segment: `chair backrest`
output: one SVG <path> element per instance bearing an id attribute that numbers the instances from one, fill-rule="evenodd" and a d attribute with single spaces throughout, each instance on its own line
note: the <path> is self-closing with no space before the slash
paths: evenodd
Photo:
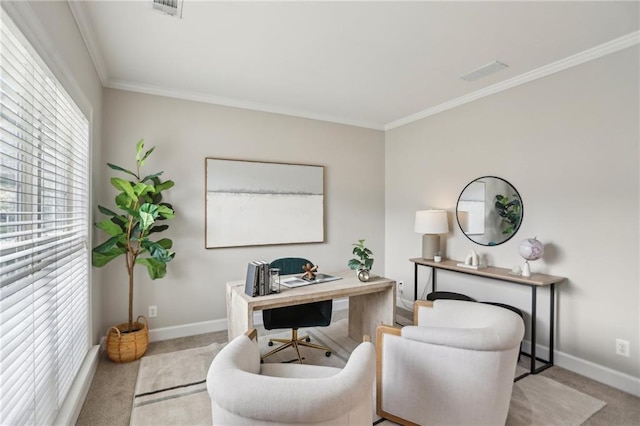
<path id="1" fill-rule="evenodd" d="M 291 328 L 296 329 L 300 327 L 326 326 L 330 325 L 332 313 L 332 300 L 324 300 L 326 301 L 313 302 L 301 305 L 297 305 L 263 310 L 263 324 L 266 330 L 285 328 Z M 312 262 L 304 258 L 292 257 L 287 257 L 274 260 L 270 264 L 270 268 L 280 268 L 280 275 L 299 274 L 304 273 L 303 266 L 310 263 L 313 266 Z"/>
<path id="2" fill-rule="evenodd" d="M 276 268 L 280 269 L 280 275 L 284 275 L 304 273 L 303 266 L 308 263 L 314 266 L 312 262 L 304 258 L 292 257 L 287 257 L 274 260 L 270 263 L 270 268 Z"/>

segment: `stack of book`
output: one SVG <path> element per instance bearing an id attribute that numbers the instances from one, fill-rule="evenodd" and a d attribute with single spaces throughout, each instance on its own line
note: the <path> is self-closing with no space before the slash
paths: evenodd
<path id="1" fill-rule="evenodd" d="M 265 261 L 253 261 L 248 263 L 245 288 L 245 293 L 251 297 L 267 295 L 271 293 L 271 288 L 269 280 L 269 274 L 270 264 Z"/>

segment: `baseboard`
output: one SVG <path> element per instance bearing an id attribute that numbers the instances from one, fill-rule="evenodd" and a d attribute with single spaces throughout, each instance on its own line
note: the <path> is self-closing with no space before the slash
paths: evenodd
<path id="1" fill-rule="evenodd" d="M 561 367 L 565 369 L 636 396 L 640 398 L 640 378 L 634 377 L 574 356 L 554 349 L 554 365 Z M 548 360 L 549 348 L 542 345 L 536 345 L 536 357 Z M 530 353 L 531 345 L 530 341 L 522 341 L 522 350 L 526 353 Z"/>
<path id="2" fill-rule="evenodd" d="M 168 327 L 157 328 L 149 330 L 149 340 L 152 342 L 196 335 L 200 334 L 227 330 L 227 319 L 214 320 Z M 333 310 L 336 311 L 348 309 L 348 299 L 338 299 L 333 301 Z M 262 325 L 262 312 L 254 312 L 254 325 Z"/>
<path id="3" fill-rule="evenodd" d="M 90 348 L 76 377 L 70 389 L 68 394 L 59 410 L 53 425 L 75 425 L 79 416 L 84 402 L 97 369 L 99 352 L 100 345 L 96 345 Z"/>

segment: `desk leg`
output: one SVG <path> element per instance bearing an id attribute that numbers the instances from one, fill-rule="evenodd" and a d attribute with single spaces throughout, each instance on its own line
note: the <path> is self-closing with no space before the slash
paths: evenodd
<path id="1" fill-rule="evenodd" d="M 248 303 L 241 297 L 228 288 L 227 291 L 227 314 L 228 340 L 230 341 L 254 327 L 253 318 L 253 312 L 249 308 Z"/>
<path id="2" fill-rule="evenodd" d="M 365 335 L 370 336 L 372 342 L 375 343 L 376 337 L 376 330 L 379 325 L 388 325 L 393 326 L 395 322 L 396 295 L 395 284 L 387 290 L 379 292 L 349 297 L 349 337 L 360 343 Z"/>

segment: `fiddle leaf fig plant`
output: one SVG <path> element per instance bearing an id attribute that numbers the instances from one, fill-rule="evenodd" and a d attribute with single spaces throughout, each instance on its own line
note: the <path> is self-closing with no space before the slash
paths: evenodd
<path id="1" fill-rule="evenodd" d="M 172 205 L 162 201 L 162 192 L 175 186 L 172 180 L 160 181 L 163 171 L 147 175 L 141 175 L 143 165 L 155 148 L 155 146 L 144 152 L 144 140 L 140 140 L 136 146 L 136 168 L 135 172 L 107 162 L 108 168 L 125 174 L 127 178 L 115 177 L 110 179 L 111 185 L 119 191 L 114 203 L 121 212 L 115 212 L 103 206 L 98 206 L 99 211 L 108 217 L 94 225 L 110 237 L 92 250 L 92 264 L 97 267 L 104 266 L 114 259 L 124 255 L 129 281 L 129 308 L 128 331 L 133 331 L 133 303 L 134 269 L 137 264 L 145 266 L 151 279 L 155 280 L 165 276 L 167 263 L 173 259 L 175 254 L 171 249 L 173 244 L 172 240 L 167 238 L 152 240 L 149 236 L 167 230 L 169 225 L 158 223 L 164 220 L 173 219 L 174 213 Z"/>
<path id="2" fill-rule="evenodd" d="M 357 244 L 352 244 L 354 247 L 352 253 L 358 258 L 354 258 L 348 261 L 348 267 L 352 270 L 360 270 L 362 269 L 371 270 L 374 260 L 372 257 L 373 254 L 371 250 L 365 247 L 365 239 L 359 239 Z"/>

